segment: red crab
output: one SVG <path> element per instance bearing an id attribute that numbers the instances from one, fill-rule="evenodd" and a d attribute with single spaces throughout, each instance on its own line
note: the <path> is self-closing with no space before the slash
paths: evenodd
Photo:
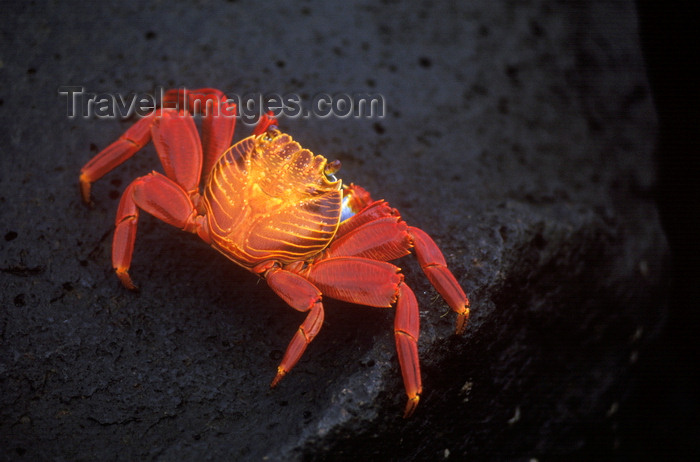
<path id="1" fill-rule="evenodd" d="M 168 90 L 161 108 L 138 121 L 117 140 L 95 156 L 81 170 L 80 182 L 83 200 L 89 203 L 91 184 L 132 156 L 150 140 L 154 143 L 165 173 L 152 172 L 131 182 L 123 194 L 118 207 L 112 251 L 113 265 L 120 280 L 128 289 L 136 289 L 128 273 L 131 262 L 140 209 L 172 225 L 193 233 L 237 264 L 265 279 L 272 290 L 294 309 L 308 314 L 292 339 L 271 383 L 272 388 L 292 369 L 321 328 L 324 318 L 322 296 L 369 306 L 387 308 L 396 305 L 394 332 L 399 361 L 408 398 L 403 417 L 409 417 L 415 410 L 422 390 L 417 343 L 419 335 L 419 311 L 416 298 L 397 266 L 387 262 L 409 254 L 413 247 L 421 267 L 432 284 L 457 314 L 456 333 L 464 332 L 469 312 L 469 301 L 448 267 L 439 248 L 423 230 L 406 225 L 398 212 L 382 200 L 374 201 L 363 188 L 352 184 L 345 186 L 334 175 L 340 167 L 340 161 L 330 161 L 303 148 L 288 135 L 277 130 L 275 119 L 268 115 L 262 117 L 252 135 L 231 146 L 234 131 L 236 108 L 219 89 Z M 190 112 L 198 105 L 206 108 L 202 120 L 202 141 Z"/>

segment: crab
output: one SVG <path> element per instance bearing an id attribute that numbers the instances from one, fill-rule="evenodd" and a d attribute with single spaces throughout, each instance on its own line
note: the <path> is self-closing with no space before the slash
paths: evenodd
<path id="1" fill-rule="evenodd" d="M 232 145 L 237 107 L 220 90 L 204 88 L 195 90 L 176 89 L 167 91 L 158 110 L 140 119 L 119 138 L 91 159 L 81 170 L 80 183 L 83 201 L 91 203 L 91 184 L 134 155 L 152 139 L 165 174 L 154 171 L 130 182 L 121 197 L 116 215 L 111 258 L 116 274 L 127 289 L 137 289 L 129 274 L 140 211 L 144 211 L 169 224 L 194 234 L 237 264 L 264 279 L 272 290 L 293 309 L 306 313 L 277 368 L 272 388 L 295 366 L 322 326 L 324 319 L 323 297 L 380 308 L 395 307 L 394 336 L 407 399 L 403 417 L 412 416 L 420 399 L 422 388 L 418 351 L 419 309 L 416 297 L 398 267 L 388 262 L 414 252 L 426 276 L 457 316 L 456 334 L 464 332 L 469 314 L 469 301 L 432 238 L 421 229 L 405 224 L 398 211 L 382 200 L 373 200 L 365 189 L 355 184 L 345 185 L 335 176 L 341 165 L 301 147 L 291 136 L 278 130 L 272 113 L 262 115 L 252 134 Z M 193 117 L 202 108 L 201 140 Z"/>

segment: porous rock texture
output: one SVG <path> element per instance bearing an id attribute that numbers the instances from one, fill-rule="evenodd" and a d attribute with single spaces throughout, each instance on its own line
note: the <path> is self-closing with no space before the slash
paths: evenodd
<path id="1" fill-rule="evenodd" d="M 418 460 L 505 459 L 592 454 L 615 455 L 621 439 L 618 418 L 637 379 L 636 363 L 656 338 L 665 318 L 667 246 L 653 198 L 656 121 L 637 35 L 636 13 L 633 2 L 479 1 L 464 2 L 203 2 L 120 3 L 38 2 L 11 5 L 2 22 L 0 142 L 2 238 L 0 242 L 0 460 Z M 110 268 L 111 236 L 118 198 L 130 180 L 159 167 L 152 146 L 94 185 L 94 209 L 82 205 L 77 189 L 79 167 L 136 120 L 67 117 L 68 101 L 60 86 L 83 86 L 87 92 L 114 94 L 145 93 L 161 87 L 217 87 L 230 94 L 263 93 L 298 94 L 308 104 L 314 95 L 363 92 L 381 95 L 386 103 L 384 117 L 281 118 L 279 126 L 312 151 L 343 162 L 342 179 L 362 185 L 400 210 L 407 221 L 433 235 L 472 302 L 472 316 L 466 334 L 454 336 L 454 316 L 425 279 L 413 257 L 398 261 L 421 306 L 420 354 L 425 388 L 417 412 L 409 421 L 401 418 L 405 397 L 393 341 L 393 310 L 368 308 L 327 300 L 325 326 L 295 369 L 273 390 L 268 389 L 281 355 L 304 315 L 289 308 L 260 281 L 189 235 L 142 214 L 131 272 L 141 291 L 125 291 Z M 239 123 L 238 138 L 250 131 Z"/>

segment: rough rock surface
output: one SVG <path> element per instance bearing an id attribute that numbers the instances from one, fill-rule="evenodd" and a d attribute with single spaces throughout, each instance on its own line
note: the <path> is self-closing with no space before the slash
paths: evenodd
<path id="1" fill-rule="evenodd" d="M 501 459 L 590 454 L 614 455 L 621 438 L 618 417 L 636 380 L 636 361 L 652 344 L 665 318 L 667 247 L 653 199 L 656 122 L 638 41 L 636 13 L 632 2 L 481 1 L 459 3 L 403 2 L 288 3 L 284 2 L 120 2 L 114 5 L 55 2 L 10 5 L 1 24 L 3 48 L 0 58 L 0 202 L 2 221 L 0 251 L 0 460 L 317 460 L 372 456 L 377 460 L 458 460 L 466 456 Z M 159 166 L 151 147 L 96 184 L 94 210 L 81 205 L 76 179 L 81 165 L 135 120 L 67 118 L 67 100 L 57 92 L 67 84 L 98 93 L 152 92 L 155 87 L 217 87 L 231 93 L 264 92 L 297 93 L 307 101 L 319 93 L 375 92 L 386 98 L 385 118 L 283 118 L 282 127 L 309 149 L 344 162 L 340 177 L 363 185 L 401 210 L 405 219 L 433 234 L 473 302 L 473 314 L 466 335 L 453 336 L 454 317 L 427 283 L 413 258 L 399 261 L 421 304 L 421 355 L 425 393 L 412 420 L 400 418 L 405 399 L 392 337 L 393 312 L 328 301 L 325 326 L 300 363 L 276 390 L 267 387 L 282 353 L 303 315 L 286 307 L 268 288 L 194 238 L 144 215 L 140 225 L 132 274 L 142 290 L 134 294 L 122 289 L 110 268 L 111 233 L 118 197 L 130 180 Z"/>

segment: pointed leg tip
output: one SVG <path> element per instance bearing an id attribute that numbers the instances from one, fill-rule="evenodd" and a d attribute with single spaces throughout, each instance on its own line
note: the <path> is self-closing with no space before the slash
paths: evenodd
<path id="1" fill-rule="evenodd" d="M 91 184 L 88 180 L 84 179 L 84 175 L 81 175 L 80 182 L 80 186 L 81 196 L 84 203 L 89 206 L 92 206 L 91 195 Z"/>
<path id="2" fill-rule="evenodd" d="M 459 335 L 463 334 L 466 329 L 467 324 L 469 316 L 469 308 L 465 308 L 463 312 L 459 313 L 458 315 L 455 333 Z"/>
<path id="3" fill-rule="evenodd" d="M 270 384 L 270 388 L 274 388 L 286 374 L 285 370 L 281 368 L 278 368 L 277 373 L 277 374 Z"/>
<path id="4" fill-rule="evenodd" d="M 403 417 L 405 419 L 407 419 L 411 417 L 415 411 L 420 399 L 420 395 L 417 395 L 413 397 L 409 397 L 409 398 L 406 405 Z"/>
<path id="5" fill-rule="evenodd" d="M 127 270 L 122 268 L 117 268 L 116 273 L 121 282 L 122 282 L 123 286 L 132 291 L 138 291 L 138 287 L 134 284 Z"/>

